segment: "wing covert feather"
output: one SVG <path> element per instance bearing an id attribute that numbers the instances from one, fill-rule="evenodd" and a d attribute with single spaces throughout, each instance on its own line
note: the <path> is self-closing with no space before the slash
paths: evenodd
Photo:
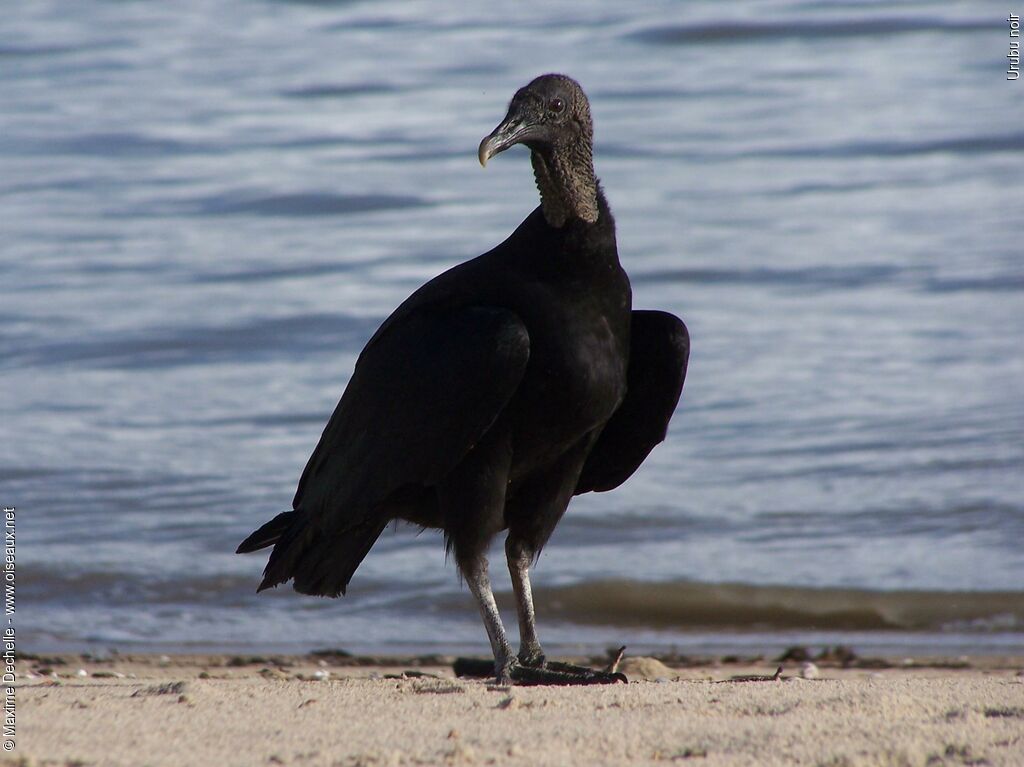
<path id="1" fill-rule="evenodd" d="M 374 337 L 359 358 L 352 377 L 304 471 L 293 504 L 320 530 L 336 530 L 364 522 L 375 506 L 395 490 L 411 483 L 433 485 L 452 469 L 490 427 L 518 388 L 529 358 L 529 334 L 519 317 L 507 309 L 477 306 L 443 310 L 420 309 L 392 321 Z"/>

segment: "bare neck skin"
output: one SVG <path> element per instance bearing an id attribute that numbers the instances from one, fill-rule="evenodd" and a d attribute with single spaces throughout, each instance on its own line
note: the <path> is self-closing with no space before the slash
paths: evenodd
<path id="1" fill-rule="evenodd" d="M 593 167 L 590 143 L 581 141 L 566 149 L 557 150 L 544 154 L 536 150 L 530 152 L 536 181 L 540 194 L 543 215 L 550 226 L 560 228 L 574 216 L 588 223 L 595 223 L 599 215 L 597 197 L 597 183 Z"/>

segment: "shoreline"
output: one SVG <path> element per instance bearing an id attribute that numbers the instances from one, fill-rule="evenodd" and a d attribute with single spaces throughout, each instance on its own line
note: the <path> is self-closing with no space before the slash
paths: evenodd
<path id="1" fill-rule="evenodd" d="M 341 648 L 326 648 L 307 652 L 131 651 L 109 650 L 105 652 L 17 652 L 16 659 L 18 680 L 24 679 L 26 674 L 46 677 L 55 672 L 58 678 L 72 675 L 91 666 L 100 671 L 108 667 L 127 666 L 142 668 L 180 666 L 194 666 L 208 669 L 270 666 L 282 669 L 294 667 L 312 666 L 348 669 L 410 667 L 450 668 L 457 659 L 469 658 L 479 660 L 489 657 L 476 653 L 351 653 Z M 626 661 L 640 657 L 653 659 L 676 671 L 739 668 L 763 668 L 773 670 L 780 665 L 789 673 L 809 662 L 821 668 L 851 671 L 906 669 L 1001 671 L 1020 671 L 1024 677 L 1024 648 L 1014 654 L 928 655 L 913 656 L 895 655 L 862 655 L 847 646 L 812 646 L 794 645 L 779 655 L 726 653 L 713 655 L 672 652 L 651 653 L 635 656 L 627 651 L 623 656 Z M 610 647 L 607 654 L 551 653 L 554 659 L 598 667 L 608 663 L 614 652 Z"/>
<path id="2" fill-rule="evenodd" d="M 695 763 L 703 766 L 798 763 L 844 767 L 879 764 L 942 765 L 964 764 L 1017 765 L 1024 763 L 1024 656 L 949 658 L 906 664 L 900 659 L 860 659 L 887 667 L 840 657 L 781 661 L 717 658 L 703 661 L 627 656 L 620 667 L 631 683 L 585 687 L 496 687 L 487 680 L 454 677 L 450 656 L 140 654 L 97 656 L 70 654 L 19 658 L 17 684 L 18 748 L 7 756 L 32 765 L 353 765 L 472 764 L 561 765 Z M 771 680 L 777 664 L 784 668 L 779 680 Z"/>

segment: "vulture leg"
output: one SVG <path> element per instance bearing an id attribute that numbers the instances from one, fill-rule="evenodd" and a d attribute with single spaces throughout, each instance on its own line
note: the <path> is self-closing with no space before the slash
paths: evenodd
<path id="1" fill-rule="evenodd" d="M 519 608 L 523 646 L 518 659 L 514 656 L 503 626 L 490 583 L 487 559 L 481 556 L 464 563 L 460 566 L 467 583 L 477 602 L 490 642 L 494 658 L 494 672 L 496 685 L 509 685 L 513 682 L 524 685 L 575 685 L 606 684 L 626 681 L 624 676 L 562 663 L 546 664 L 536 635 L 527 569 L 530 558 L 525 550 L 508 546 L 510 567 Z M 477 673 L 473 662 L 472 676 Z"/>
<path id="2" fill-rule="evenodd" d="M 510 684 L 513 656 L 511 647 L 507 639 L 490 583 L 487 558 L 481 556 L 463 565 L 462 569 L 468 585 L 476 600 L 489 638 L 495 661 L 495 675 L 497 684 Z"/>
<path id="3" fill-rule="evenodd" d="M 517 609 L 520 634 L 520 649 L 517 657 L 521 665 L 528 667 L 544 667 L 545 657 L 536 633 L 535 613 L 529 576 L 529 565 L 533 555 L 522 542 L 515 541 L 510 534 L 506 541 L 506 553 Z"/>
<path id="4" fill-rule="evenodd" d="M 587 667 L 558 662 L 546 662 L 542 648 L 537 638 L 535 616 L 529 576 L 529 565 L 532 559 L 532 553 L 526 545 L 510 536 L 506 541 L 506 551 L 517 608 L 520 631 L 520 651 L 510 670 L 510 678 L 518 683 L 528 685 L 581 685 L 614 683 L 627 680 L 623 675 L 594 670 Z"/>

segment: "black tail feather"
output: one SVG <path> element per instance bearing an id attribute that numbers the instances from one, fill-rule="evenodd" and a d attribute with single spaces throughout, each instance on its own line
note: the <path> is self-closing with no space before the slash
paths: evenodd
<path id="1" fill-rule="evenodd" d="M 369 521 L 352 529 L 333 541 L 323 539 L 309 550 L 294 571 L 294 589 L 300 593 L 324 596 L 334 596 L 343 595 L 352 576 L 388 524 L 387 519 Z"/>
<path id="2" fill-rule="evenodd" d="M 304 594 L 336 597 L 344 593 L 351 577 L 387 525 L 388 518 L 365 520 L 345 529 L 328 534 L 309 524 L 307 515 L 301 509 L 281 513 L 255 531 L 238 546 L 236 553 L 248 553 L 274 545 L 257 592 L 294 580 L 294 590 Z"/>
<path id="3" fill-rule="evenodd" d="M 257 590 L 261 591 L 291 580 L 296 591 L 303 594 L 335 597 L 344 594 L 351 577 L 387 525 L 388 519 L 368 521 L 331 535 L 318 533 L 305 524 L 293 524 L 276 544 L 264 573 L 264 578 Z"/>
<path id="4" fill-rule="evenodd" d="M 248 536 L 236 549 L 236 553 L 242 554 L 256 551 L 276 543 L 292 524 L 296 517 L 296 511 L 286 511 L 278 515 Z"/>

